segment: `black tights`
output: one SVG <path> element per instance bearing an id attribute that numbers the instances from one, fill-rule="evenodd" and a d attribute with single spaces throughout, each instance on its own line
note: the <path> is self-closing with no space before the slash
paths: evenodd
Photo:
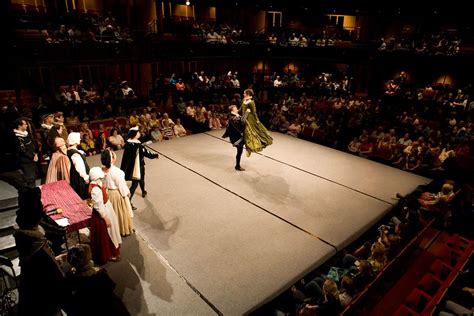
<path id="1" fill-rule="evenodd" d="M 239 168 L 240 166 L 241 157 L 242 155 L 244 146 L 242 143 L 236 146 L 237 150 L 236 159 L 236 166 L 234 167 Z"/>
<path id="2" fill-rule="evenodd" d="M 143 192 L 145 192 L 145 186 L 144 175 L 143 175 L 140 180 L 132 180 L 132 184 L 130 188 L 130 192 L 131 196 L 130 198 L 131 200 L 133 196 L 135 191 L 139 184 L 143 195 Z"/>

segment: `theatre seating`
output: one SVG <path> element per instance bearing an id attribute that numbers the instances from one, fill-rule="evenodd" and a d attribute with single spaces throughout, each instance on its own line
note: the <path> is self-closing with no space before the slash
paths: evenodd
<path id="1" fill-rule="evenodd" d="M 126 117 L 117 117 L 116 119 L 118 123 L 122 126 L 126 126 L 126 124 L 128 120 L 128 118 Z"/>
<path id="2" fill-rule="evenodd" d="M 464 252 L 465 251 L 470 247 L 472 246 L 472 242 L 465 238 L 464 238 L 457 234 L 455 234 L 449 238 L 446 244 L 451 248 L 456 251 Z"/>
<path id="3" fill-rule="evenodd" d="M 422 313 L 426 306 L 427 306 L 431 299 L 432 298 L 416 287 L 411 293 L 406 300 L 405 305 L 417 313 Z"/>
<path id="4" fill-rule="evenodd" d="M 106 119 L 102 120 L 102 124 L 103 124 L 105 128 L 109 129 L 113 126 L 114 120 L 113 118 L 109 118 L 111 119 Z"/>
<path id="5" fill-rule="evenodd" d="M 436 259 L 429 269 L 430 273 L 437 277 L 438 279 L 444 281 L 448 278 L 452 271 L 452 267 L 449 266 L 439 259 Z"/>
<path id="6" fill-rule="evenodd" d="M 453 249 L 449 247 L 444 247 L 446 248 L 443 248 L 439 255 L 439 258 L 450 267 L 455 267 L 461 258 L 461 254 Z"/>
<path id="7" fill-rule="evenodd" d="M 401 305 L 394 314 L 394 316 L 417 316 L 420 314 L 418 313 L 417 313 L 405 305 Z"/>
<path id="8" fill-rule="evenodd" d="M 430 273 L 428 273 L 424 275 L 424 276 L 420 281 L 417 286 L 420 289 L 424 292 L 430 295 L 434 295 L 441 287 L 443 283 L 443 282 Z"/>
<path id="9" fill-rule="evenodd" d="M 464 268 L 466 264 L 472 256 L 474 249 L 473 242 L 458 235 L 452 235 L 437 254 L 437 259 L 431 265 L 428 271 L 418 283 L 417 286 L 406 299 L 405 303 L 401 305 L 397 311 L 397 315 L 410 315 L 411 310 L 422 315 L 431 315 L 444 296 L 448 289 L 455 280 L 459 273 Z M 408 307 L 408 311 L 405 307 Z"/>

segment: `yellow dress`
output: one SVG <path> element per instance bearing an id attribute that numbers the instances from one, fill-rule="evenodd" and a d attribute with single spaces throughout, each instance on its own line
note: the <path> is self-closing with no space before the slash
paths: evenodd
<path id="1" fill-rule="evenodd" d="M 244 132 L 244 138 L 247 151 L 255 152 L 259 152 L 274 142 L 268 131 L 265 127 L 259 120 L 256 111 L 256 106 L 253 100 L 249 99 L 251 100 L 243 101 L 241 109 L 243 115 L 249 109 L 251 110 L 248 114 Z"/>

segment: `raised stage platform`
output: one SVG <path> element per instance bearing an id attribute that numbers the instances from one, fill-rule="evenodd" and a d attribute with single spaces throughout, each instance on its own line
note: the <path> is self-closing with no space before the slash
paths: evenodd
<path id="1" fill-rule="evenodd" d="M 148 195 L 144 200 L 138 188 L 133 202 L 138 208 L 134 220 L 138 234 L 124 239 L 123 260 L 118 263 L 108 264 L 107 268 L 118 284 L 118 291 L 133 315 L 174 314 L 213 314 L 236 315 L 249 313 L 269 301 L 356 239 L 388 212 L 395 203 L 395 193 L 408 194 L 419 185 L 428 183 L 429 179 L 282 134 L 272 133 L 275 143 L 260 154 L 254 154 L 248 158 L 243 155 L 242 162 L 245 172 L 234 171 L 235 149 L 221 137 L 223 131 L 214 131 L 150 145 L 162 154 L 159 160 L 146 160 L 146 179 Z M 90 157 L 89 162 L 91 166 L 99 165 L 99 157 Z"/>

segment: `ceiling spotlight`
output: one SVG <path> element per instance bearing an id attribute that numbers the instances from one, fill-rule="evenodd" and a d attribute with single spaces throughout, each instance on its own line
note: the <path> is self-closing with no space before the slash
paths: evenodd
<path id="1" fill-rule="evenodd" d="M 188 0 L 187 2 L 186 0 L 186 5 L 189 6 L 191 5 L 191 2 Z"/>

